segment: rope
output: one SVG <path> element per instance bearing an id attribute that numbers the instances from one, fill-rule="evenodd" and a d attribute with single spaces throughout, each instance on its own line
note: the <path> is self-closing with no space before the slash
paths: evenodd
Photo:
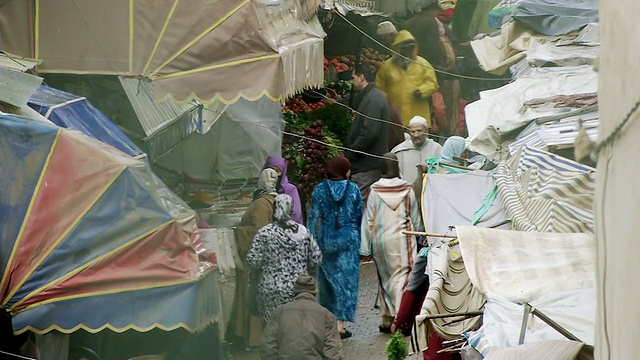
<path id="1" fill-rule="evenodd" d="M 302 135 L 297 134 L 289 132 L 282 130 L 276 129 L 255 123 L 251 122 L 241 122 L 244 124 L 252 125 L 270 130 L 279 132 L 280 134 L 287 135 L 303 139 L 312 141 L 326 146 L 336 148 L 342 150 L 360 154 L 376 158 L 383 159 L 388 159 L 383 156 L 378 155 L 362 151 L 349 148 L 348 147 L 340 146 L 328 143 Z M 205 107 L 204 110 L 212 112 L 214 111 Z"/>
<path id="2" fill-rule="evenodd" d="M 593 154 L 599 154 L 603 147 L 610 145 L 621 132 L 623 128 L 630 120 L 633 114 L 637 111 L 640 106 L 640 100 L 638 100 L 630 110 L 625 117 L 614 129 L 607 137 L 600 142 L 595 145 L 593 152 Z"/>
<path id="3" fill-rule="evenodd" d="M 403 130 L 410 130 L 402 124 L 398 124 L 390 121 L 369 116 L 358 111 L 352 108 L 345 104 L 335 101 L 334 103 L 340 106 L 344 107 L 361 116 L 368 119 L 385 123 L 403 128 Z M 448 137 L 429 133 L 428 136 L 436 138 L 448 139 Z M 314 93 L 321 96 L 326 99 L 335 100 L 325 95 L 314 90 Z"/>
<path id="4" fill-rule="evenodd" d="M 454 77 L 476 80 L 503 81 L 511 81 L 511 78 L 488 78 L 476 77 L 458 74 L 449 72 L 433 67 L 433 65 L 428 66 L 418 63 L 412 59 L 406 57 L 392 49 L 383 44 L 371 36 L 351 22 L 344 16 L 338 12 L 334 12 L 337 14 L 346 22 L 369 39 L 393 54 L 413 63 L 424 67 L 439 73 L 445 74 Z"/>

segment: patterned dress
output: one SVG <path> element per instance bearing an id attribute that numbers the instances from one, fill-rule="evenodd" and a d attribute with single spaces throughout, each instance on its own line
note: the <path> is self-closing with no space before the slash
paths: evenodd
<path id="1" fill-rule="evenodd" d="M 273 222 L 261 228 L 254 239 L 253 244 L 247 256 L 247 261 L 250 267 L 261 272 L 258 288 L 258 307 L 263 324 L 267 323 L 273 311 L 279 306 L 294 300 L 293 284 L 300 273 L 314 273 L 321 262 L 322 256 L 317 244 L 308 230 L 302 225 L 288 219 L 285 223 Z"/>
<path id="2" fill-rule="evenodd" d="M 363 208 L 363 201 L 357 184 L 347 180 L 325 180 L 316 186 L 313 192 L 310 212 L 308 220 L 308 225 L 315 238 L 322 253 L 323 261 L 318 276 L 319 298 L 320 304 L 330 310 L 339 320 L 354 321 L 358 298 L 360 267 L 359 255 L 360 239 L 360 226 Z"/>

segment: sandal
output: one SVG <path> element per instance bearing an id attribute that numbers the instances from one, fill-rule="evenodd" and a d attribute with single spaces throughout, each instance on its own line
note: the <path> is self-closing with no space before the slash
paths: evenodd
<path id="1" fill-rule="evenodd" d="M 379 331 L 382 333 L 390 334 L 391 332 L 391 328 L 390 326 L 380 325 L 379 326 Z"/>
<path id="2" fill-rule="evenodd" d="M 353 334 L 350 331 L 346 330 L 344 332 L 340 332 L 340 338 L 343 339 L 349 338 L 352 337 Z"/>

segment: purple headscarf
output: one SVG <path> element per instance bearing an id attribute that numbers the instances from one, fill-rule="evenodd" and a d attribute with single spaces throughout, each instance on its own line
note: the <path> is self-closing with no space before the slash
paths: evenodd
<path id="1" fill-rule="evenodd" d="M 288 164 L 287 160 L 281 157 L 269 156 L 266 161 L 263 169 L 276 167 L 280 169 L 282 173 L 280 182 L 281 188 L 278 192 L 288 194 L 293 200 L 293 207 L 292 220 L 303 225 L 303 220 L 301 202 L 297 187 L 293 184 L 289 183 L 287 175 L 287 166 Z"/>

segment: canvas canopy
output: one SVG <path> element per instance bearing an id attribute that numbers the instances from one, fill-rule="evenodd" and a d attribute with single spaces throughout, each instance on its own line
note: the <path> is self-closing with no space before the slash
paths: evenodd
<path id="1" fill-rule="evenodd" d="M 107 2 L 99 0 L 21 1 L 0 2 L 0 34 L 4 49 L 19 55 L 38 58 L 44 61 L 37 71 L 84 74 L 112 74 L 142 77 L 153 81 L 156 98 L 186 103 L 194 98 L 204 103 L 216 100 L 232 103 L 242 98 L 254 100 L 264 96 L 278 101 L 303 89 L 323 85 L 323 31 L 314 13 L 320 1 L 278 0 L 116 0 Z"/>
<path id="2" fill-rule="evenodd" d="M 157 327 L 166 330 L 184 328 L 194 332 L 217 320 L 218 301 L 214 295 L 217 287 L 217 274 L 199 237 L 194 212 L 153 175 L 145 161 L 131 157 L 113 147 L 78 132 L 24 117 L 12 115 L 0 115 L 0 269 L 2 276 L 0 283 L 0 305 L 11 314 L 14 331 L 20 333 L 30 330 L 41 334 L 54 329 L 67 334 L 81 328 L 92 333 L 107 328 L 119 332 L 131 329 L 145 332 Z"/>

